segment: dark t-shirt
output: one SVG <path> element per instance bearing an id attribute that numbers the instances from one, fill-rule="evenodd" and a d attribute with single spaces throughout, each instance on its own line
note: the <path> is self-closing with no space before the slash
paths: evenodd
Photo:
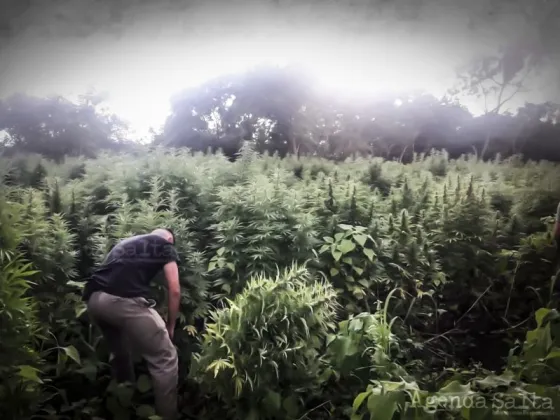
<path id="1" fill-rule="evenodd" d="M 130 237 L 118 243 L 109 253 L 102 264 L 93 273 L 84 290 L 84 300 L 88 300 L 92 293 L 96 291 L 102 291 L 119 297 L 149 297 L 150 282 L 167 263 L 173 261 L 180 262 L 177 253 L 173 245 L 159 236 L 151 234 Z"/>

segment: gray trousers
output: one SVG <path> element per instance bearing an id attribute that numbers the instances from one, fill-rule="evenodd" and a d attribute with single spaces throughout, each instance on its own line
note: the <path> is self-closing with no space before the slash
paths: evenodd
<path id="1" fill-rule="evenodd" d="M 98 291 L 92 294 L 87 304 L 88 312 L 93 322 L 99 326 L 110 350 L 114 355 L 113 366 L 116 379 L 120 382 L 134 381 L 134 373 L 131 349 L 138 353 L 147 363 L 152 380 L 157 414 L 165 420 L 176 420 L 177 414 L 178 356 L 167 331 L 165 322 L 157 312 L 151 308 L 149 301 L 143 298 L 122 298 Z"/>

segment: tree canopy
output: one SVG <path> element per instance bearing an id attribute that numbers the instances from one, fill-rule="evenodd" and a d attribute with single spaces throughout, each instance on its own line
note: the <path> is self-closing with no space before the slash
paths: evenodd
<path id="1" fill-rule="evenodd" d="M 451 97 L 438 98 L 421 92 L 390 96 L 355 99 L 336 97 L 325 91 L 311 88 L 309 77 L 293 68 L 280 69 L 263 67 L 243 75 L 223 76 L 196 88 L 181 92 L 172 100 L 172 111 L 161 134 L 155 139 L 155 143 L 173 147 L 187 147 L 194 150 L 222 149 L 228 154 L 235 154 L 245 140 L 254 142 L 258 151 L 278 152 L 282 154 L 313 154 L 334 158 L 343 158 L 353 153 L 392 157 L 411 157 L 413 152 L 426 152 L 433 148 L 444 148 L 454 155 L 472 152 L 473 147 L 480 153 L 484 147 L 492 155 L 499 153 L 506 155 L 521 153 L 536 159 L 554 156 L 560 159 L 560 150 L 553 140 L 558 134 L 559 105 L 554 103 L 528 104 L 514 112 L 499 113 L 497 109 L 482 116 L 474 116 Z M 487 145 L 489 137 L 495 144 Z"/>
<path id="2" fill-rule="evenodd" d="M 0 144 L 4 152 L 11 153 L 17 152 L 38 153 L 55 160 L 65 156 L 74 156 L 81 155 L 92 157 L 99 151 L 105 149 L 115 149 L 125 145 L 126 125 L 117 116 L 98 109 L 101 98 L 93 95 L 84 95 L 77 104 L 61 97 L 53 97 L 41 98 L 19 94 L 10 97 L 0 103 L 0 130 L 5 132 L 4 138 L 0 140 Z"/>

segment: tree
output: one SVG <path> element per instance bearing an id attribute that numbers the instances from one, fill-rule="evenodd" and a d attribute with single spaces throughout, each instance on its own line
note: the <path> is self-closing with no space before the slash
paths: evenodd
<path id="1" fill-rule="evenodd" d="M 59 160 L 68 155 L 72 156 L 83 155 L 90 157 L 95 155 L 99 150 L 111 148 L 115 149 L 124 145 L 125 126 L 123 122 L 114 115 L 97 110 L 101 98 L 91 95 L 86 95 L 81 98 L 79 103 L 74 103 L 61 97 L 41 98 L 18 94 L 12 96 L 0 103 L 0 131 L 4 130 L 8 135 L 2 144 L 11 152 L 37 153 L 53 159 Z"/>

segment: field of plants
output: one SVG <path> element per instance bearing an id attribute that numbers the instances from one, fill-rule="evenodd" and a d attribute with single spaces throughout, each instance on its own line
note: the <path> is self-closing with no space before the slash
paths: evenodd
<path id="1" fill-rule="evenodd" d="M 377 158 L 334 162 L 318 158 L 259 155 L 246 145 L 234 162 L 219 154 L 190 153 L 153 148 L 149 153 L 103 155 L 87 161 L 72 157 L 57 165 L 36 156 L 13 157 L 0 163 L 0 410 L 2 419 L 154 419 L 150 377 L 139 359 L 135 388 L 119 386 L 111 379 L 108 353 L 97 329 L 89 322 L 80 294 L 88 274 L 118 239 L 166 225 L 174 228 L 181 260 L 182 306 L 174 341 L 180 357 L 180 406 L 183 419 L 290 420 L 348 419 L 356 420 L 431 419 L 558 418 L 560 411 L 560 316 L 558 307 L 559 253 L 549 234 L 560 197 L 560 168 L 554 163 L 524 162 L 516 157 L 484 163 L 472 155 L 452 160 L 443 152 L 415 156 L 409 165 Z M 157 281 L 152 291 L 163 315 L 166 309 L 165 286 Z"/>

